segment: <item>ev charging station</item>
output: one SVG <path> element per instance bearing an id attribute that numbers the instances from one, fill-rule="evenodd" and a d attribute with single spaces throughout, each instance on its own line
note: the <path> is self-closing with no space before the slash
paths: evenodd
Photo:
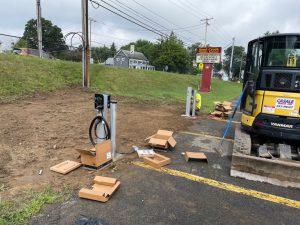
<path id="1" fill-rule="evenodd" d="M 95 108 L 97 111 L 97 116 L 92 120 L 89 131 L 89 134 L 91 142 L 94 146 L 103 142 L 110 139 L 111 141 L 111 147 L 112 151 L 111 153 L 113 161 L 115 159 L 116 151 L 116 129 L 117 107 L 117 102 L 111 100 L 111 96 L 107 94 L 95 94 L 94 101 Z M 108 115 L 110 112 L 110 124 L 108 124 Z M 94 132 L 94 136 L 96 137 L 96 141 L 94 140 L 93 135 L 93 130 Z"/>

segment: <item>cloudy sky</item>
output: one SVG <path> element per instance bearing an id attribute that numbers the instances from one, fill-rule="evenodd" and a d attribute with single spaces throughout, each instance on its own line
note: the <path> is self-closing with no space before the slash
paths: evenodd
<path id="1" fill-rule="evenodd" d="M 199 41 L 204 42 L 204 37 L 205 29 L 204 22 L 200 20 L 206 18 L 214 18 L 209 21 L 207 39 L 209 44 L 213 46 L 229 47 L 233 36 L 236 40 L 236 45 L 241 45 L 246 47 L 248 41 L 262 35 L 267 31 L 273 31 L 278 30 L 282 33 L 290 32 L 300 32 L 300 0 L 188 0 L 94 0 L 101 3 L 102 5 L 112 9 L 106 2 L 144 23 L 149 29 L 153 28 L 164 34 L 168 34 L 173 30 L 181 40 L 188 44 L 194 43 Z M 159 36 L 120 17 L 100 7 L 95 9 L 89 4 L 90 17 L 96 20 L 92 25 L 92 46 L 110 45 L 114 41 L 118 47 L 138 39 L 146 39 L 154 42 Z M 22 36 L 26 22 L 30 19 L 36 17 L 36 0 L 0 0 L 0 33 Z M 61 28 L 64 34 L 73 31 L 81 31 L 81 0 L 41 0 L 42 10 L 42 16 Z M 0 36 L 0 41 L 7 45 L 14 40 Z"/>

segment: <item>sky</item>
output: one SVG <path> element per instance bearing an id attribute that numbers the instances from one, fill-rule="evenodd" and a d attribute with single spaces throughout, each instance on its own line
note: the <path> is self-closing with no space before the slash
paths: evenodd
<path id="1" fill-rule="evenodd" d="M 235 45 L 240 45 L 246 48 L 248 41 L 263 35 L 267 31 L 273 32 L 277 30 L 281 33 L 300 33 L 300 0 L 180 0 L 94 0 L 109 8 L 106 2 L 122 11 L 146 24 L 147 27 L 155 29 L 164 34 L 169 34 L 172 30 L 187 45 L 197 42 L 204 43 L 205 31 L 205 25 L 203 19 L 212 17 L 207 28 L 207 43 L 213 46 L 226 48 L 231 45 L 233 36 L 235 39 Z M 139 39 L 144 39 L 155 42 L 160 36 L 134 24 L 100 7 L 96 9 L 89 2 L 89 16 L 95 20 L 92 24 L 92 46 L 110 46 L 113 41 L 118 48 L 124 45 Z M 81 0 L 41 0 L 42 12 L 42 16 L 61 28 L 64 35 L 70 32 L 76 32 L 81 31 Z M 0 0 L 0 33 L 22 36 L 26 22 L 31 19 L 36 17 L 36 0 Z M 9 47 L 11 42 L 17 41 L 13 38 L 5 38 L 0 35 L 0 40 L 4 47 Z M 73 41 L 74 44 L 79 44 L 80 40 L 78 39 Z M 67 40 L 67 44 L 70 44 L 70 40 Z"/>

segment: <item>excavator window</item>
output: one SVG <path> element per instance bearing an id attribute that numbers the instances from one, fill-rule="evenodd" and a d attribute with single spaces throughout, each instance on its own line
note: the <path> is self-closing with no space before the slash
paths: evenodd
<path id="1" fill-rule="evenodd" d="M 262 66 L 267 67 L 300 67 L 300 41 L 299 36 L 278 36 L 274 37 L 266 38 L 264 43 L 265 45 L 265 56 L 264 61 Z"/>

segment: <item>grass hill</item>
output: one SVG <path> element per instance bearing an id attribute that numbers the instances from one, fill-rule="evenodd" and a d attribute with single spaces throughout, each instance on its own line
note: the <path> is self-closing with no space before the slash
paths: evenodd
<path id="1" fill-rule="evenodd" d="M 150 71 L 127 69 L 117 68 L 100 65 L 91 65 L 91 89 L 98 92 L 106 92 L 112 95 L 117 96 L 133 97 L 142 100 L 151 100 L 169 102 L 184 102 L 186 97 L 186 88 L 189 86 L 196 88 L 199 80 L 196 76 L 162 72 L 158 71 Z M 48 60 L 23 56 L 9 55 L 0 54 L 0 101 L 10 101 L 24 95 L 36 92 L 45 92 L 63 88 L 69 86 L 79 86 L 82 84 L 81 63 L 72 62 L 57 60 Z M 212 93 L 202 93 L 202 103 L 205 111 L 209 111 L 214 101 L 230 100 L 239 95 L 241 91 L 241 85 L 236 83 L 222 81 L 213 79 L 212 84 Z"/>

